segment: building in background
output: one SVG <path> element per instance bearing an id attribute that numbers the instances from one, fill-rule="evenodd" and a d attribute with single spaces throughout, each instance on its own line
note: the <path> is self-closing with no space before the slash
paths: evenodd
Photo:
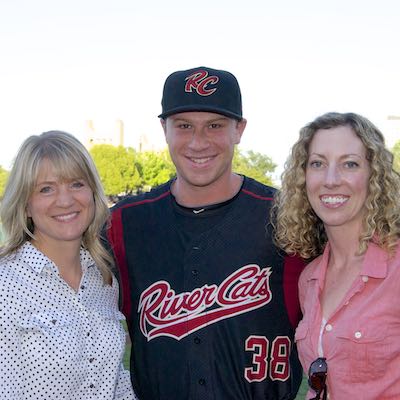
<path id="1" fill-rule="evenodd" d="M 97 125 L 94 120 L 86 120 L 85 134 L 86 138 L 84 145 L 89 149 L 96 145 L 103 144 L 107 144 L 115 146 L 124 146 L 124 124 L 122 120 L 118 119 L 112 124 L 102 122 Z"/>
<path id="2" fill-rule="evenodd" d="M 125 142 L 125 124 L 120 118 L 114 121 L 92 120 L 93 119 L 85 121 L 83 144 L 90 150 L 94 145 L 105 144 L 116 146 L 127 146 L 132 147 L 137 151 L 141 152 L 148 151 L 158 151 L 165 147 L 165 142 L 162 146 L 160 143 L 153 143 L 149 135 L 143 133 L 137 136 L 135 140 L 128 145 Z"/>

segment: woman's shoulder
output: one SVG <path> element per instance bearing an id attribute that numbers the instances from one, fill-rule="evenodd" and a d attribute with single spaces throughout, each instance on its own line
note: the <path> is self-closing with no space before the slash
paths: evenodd
<path id="1" fill-rule="evenodd" d="M 19 263 L 18 262 L 15 251 L 13 253 L 5 255 L 0 256 L 0 279 L 15 275 L 15 268 L 12 267 Z"/>
<path id="2" fill-rule="evenodd" d="M 18 288 L 20 284 L 21 280 L 21 272 L 18 267 L 18 263 L 16 263 L 15 258 L 11 255 L 0 257 L 0 300 L 9 302 L 11 298 L 18 298 Z"/>
<path id="3" fill-rule="evenodd" d="M 0 283 L 3 284 L 7 281 L 7 285 L 12 284 L 16 286 L 21 284 L 21 282 L 25 281 L 27 274 L 29 274 L 29 268 L 27 268 L 26 258 L 25 254 L 29 248 L 26 243 L 21 246 L 15 250 L 7 254 L 3 254 L 0 258 Z"/>

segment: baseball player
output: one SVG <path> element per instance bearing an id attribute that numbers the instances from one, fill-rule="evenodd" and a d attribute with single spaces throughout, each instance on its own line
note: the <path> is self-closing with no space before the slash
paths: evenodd
<path id="1" fill-rule="evenodd" d="M 252 179 L 232 173 L 232 159 L 235 145 L 239 143 L 247 122 L 242 116 L 241 92 L 236 78 L 229 72 L 203 67 L 172 73 L 166 80 L 163 92 L 161 122 L 172 159 L 176 167 L 176 178 L 146 193 L 125 199 L 114 207 L 107 236 L 119 268 L 122 290 L 122 301 L 132 341 L 131 367 L 132 381 L 136 393 L 141 400 L 249 400 L 294 399 L 303 376 L 292 337 L 299 318 L 297 295 L 297 279 L 304 265 L 299 259 L 285 256 L 273 245 L 267 219 L 275 190 Z"/>

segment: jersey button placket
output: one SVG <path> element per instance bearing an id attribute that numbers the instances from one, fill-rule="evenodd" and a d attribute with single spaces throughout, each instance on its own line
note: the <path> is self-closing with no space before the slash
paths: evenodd
<path id="1" fill-rule="evenodd" d="M 193 268 L 191 271 L 191 272 L 193 276 L 193 277 L 197 277 L 199 272 L 198 271 L 196 268 Z"/>
<path id="2" fill-rule="evenodd" d="M 199 271 L 196 265 L 193 265 L 191 270 L 191 274 L 193 278 L 194 278 L 198 277 L 199 273 Z M 200 246 L 198 245 L 193 245 L 192 248 L 194 254 L 197 258 L 197 254 L 196 253 L 200 250 Z"/>
<path id="3" fill-rule="evenodd" d="M 188 356 L 190 361 L 190 378 L 193 395 L 197 400 L 214 399 L 211 393 L 212 389 L 208 383 L 211 369 L 207 341 L 207 332 L 203 329 L 199 329 L 196 333 L 192 333 L 191 343 L 189 346 Z M 193 292 L 194 289 L 200 288 L 205 284 L 203 270 L 204 266 L 203 255 L 203 249 L 199 243 L 192 243 L 187 254 L 188 256 L 185 262 L 187 269 L 184 270 L 187 271 L 185 282 L 187 286 L 185 289 L 189 292 Z"/>
<path id="4" fill-rule="evenodd" d="M 192 344 L 190 345 L 191 375 L 192 385 L 197 386 L 197 389 L 194 388 L 194 392 L 197 393 L 196 399 L 209 399 L 211 389 L 207 383 L 209 378 L 208 374 L 210 373 L 209 355 L 207 341 L 207 332 L 200 330 L 192 337 Z"/>

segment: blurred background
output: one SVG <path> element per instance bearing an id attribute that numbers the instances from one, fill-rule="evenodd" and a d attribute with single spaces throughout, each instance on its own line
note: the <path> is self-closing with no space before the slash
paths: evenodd
<path id="1" fill-rule="evenodd" d="M 165 1 L 105 0 L 15 0 L 0 2 L 0 132 L 3 139 L 0 148 L 0 185 L 21 142 L 29 135 L 53 129 L 64 130 L 74 134 L 89 147 L 102 144 L 132 148 L 136 153 L 151 152 L 158 153 L 165 148 L 163 135 L 157 116 L 161 110 L 160 102 L 164 80 L 172 71 L 204 65 L 231 71 L 236 75 L 242 88 L 244 112 L 248 125 L 239 149 L 245 168 L 254 168 L 277 186 L 289 150 L 302 126 L 319 115 L 328 111 L 352 111 L 365 115 L 384 132 L 388 147 L 392 149 L 400 138 L 400 55 L 399 48 L 400 26 L 400 3 L 394 0 L 373 1 L 369 0 L 284 0 L 279 2 L 268 0 L 204 0 L 199 3 L 176 0 Z M 140 185 L 134 173 L 125 175 L 120 179 L 137 180 L 127 184 L 127 190 L 144 190 L 155 183 L 142 175 Z M 168 170 L 158 180 L 168 177 Z"/>

